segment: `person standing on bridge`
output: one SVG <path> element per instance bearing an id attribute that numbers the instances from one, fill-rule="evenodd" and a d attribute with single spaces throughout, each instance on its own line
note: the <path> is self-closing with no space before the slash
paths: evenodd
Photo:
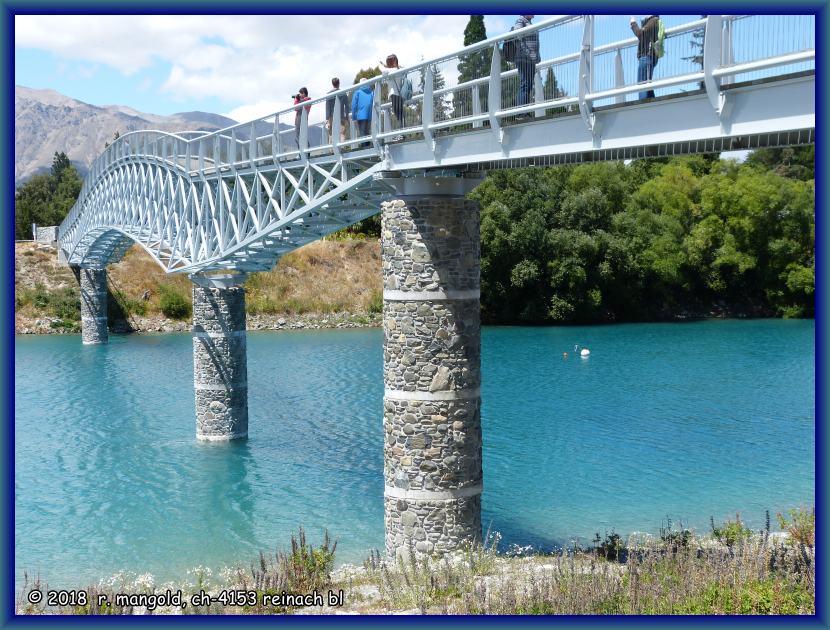
<path id="1" fill-rule="evenodd" d="M 659 28 L 659 15 L 650 15 L 644 19 L 639 27 L 635 16 L 630 17 L 630 26 L 638 41 L 637 57 L 638 61 L 638 82 L 652 81 L 654 68 L 658 60 L 655 44 L 658 38 Z M 639 92 L 639 99 L 654 98 L 655 94 L 653 90 Z"/>
<path id="2" fill-rule="evenodd" d="M 340 95 L 339 100 L 338 114 L 341 122 L 340 131 L 340 142 L 344 142 L 346 138 L 346 128 L 348 124 L 348 113 L 347 108 L 346 95 Z M 333 119 L 335 111 L 335 96 L 326 100 L 326 128 L 331 137 L 333 127 Z M 332 80 L 333 89 L 329 91 L 329 93 L 338 91 L 340 88 L 340 81 L 338 77 L 334 77 Z"/>
<path id="3" fill-rule="evenodd" d="M 358 127 L 358 137 L 370 136 L 371 132 L 370 126 L 371 122 L 373 102 L 373 91 L 367 82 L 367 78 L 362 78 L 360 85 L 354 92 L 352 100 L 352 118 L 356 123 Z M 360 146 L 369 146 L 365 142 Z"/>
<path id="4" fill-rule="evenodd" d="M 387 79 L 387 84 L 389 92 L 389 96 L 398 129 L 405 127 L 404 118 L 404 102 L 412 97 L 412 87 L 411 83 L 405 74 L 393 78 L 388 76 L 391 71 L 396 71 L 401 69 L 397 56 L 395 54 L 391 54 L 386 58 L 386 62 L 379 62 L 383 67 L 382 73 Z M 403 136 L 395 136 L 391 141 L 398 141 L 403 139 Z"/>
<path id="5" fill-rule="evenodd" d="M 519 83 L 518 106 L 528 105 L 531 101 L 535 80 L 536 66 L 540 61 L 539 39 L 538 32 L 533 32 L 516 40 L 516 46 L 515 61 L 519 76 Z M 510 32 L 530 26 L 534 15 L 523 15 L 518 18 Z"/>
<path id="6" fill-rule="evenodd" d="M 295 137 L 298 149 L 300 148 L 300 130 L 302 114 L 302 108 L 297 108 L 295 115 Z M 294 101 L 294 106 L 310 99 L 307 88 L 305 87 L 301 87 L 297 94 L 293 95 Z M 305 107 L 307 114 L 310 110 L 311 106 L 309 105 Z"/>

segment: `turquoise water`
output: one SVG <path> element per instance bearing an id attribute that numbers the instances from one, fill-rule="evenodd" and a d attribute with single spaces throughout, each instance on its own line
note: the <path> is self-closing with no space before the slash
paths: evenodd
<path id="1" fill-rule="evenodd" d="M 191 340 L 188 334 L 113 336 L 107 346 L 82 346 L 78 335 L 15 339 L 15 571 L 38 573 L 52 584 L 85 584 L 122 570 L 153 573 L 158 581 L 181 578 L 194 566 L 247 565 L 260 551 L 282 546 L 301 523 L 315 542 L 326 527 L 338 540 L 338 560 L 360 562 L 370 548 L 383 546 L 382 479 L 382 331 L 249 332 L 250 440 L 236 444 L 200 444 L 194 438 Z M 666 517 L 704 531 L 711 515 L 718 521 L 739 512 L 752 527 L 762 527 L 765 513 L 814 502 L 814 322 L 762 320 L 550 328 L 488 328 L 483 331 L 484 524 L 503 534 L 503 543 L 549 547 L 577 538 L 586 543 L 597 532 L 657 531 Z M 592 348 L 587 361 L 573 355 L 575 343 Z"/>

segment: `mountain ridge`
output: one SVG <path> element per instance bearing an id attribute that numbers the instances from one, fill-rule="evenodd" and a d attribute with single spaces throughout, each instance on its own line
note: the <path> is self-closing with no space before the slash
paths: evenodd
<path id="1" fill-rule="evenodd" d="M 55 152 L 64 152 L 83 176 L 91 164 L 117 132 L 121 134 L 144 129 L 153 129 L 172 132 L 191 131 L 212 131 L 236 124 L 233 119 L 217 114 L 198 111 L 183 112 L 167 116 L 145 113 L 124 105 L 95 106 L 65 95 L 52 89 L 39 89 L 15 84 L 15 187 L 35 175 L 49 170 Z"/>

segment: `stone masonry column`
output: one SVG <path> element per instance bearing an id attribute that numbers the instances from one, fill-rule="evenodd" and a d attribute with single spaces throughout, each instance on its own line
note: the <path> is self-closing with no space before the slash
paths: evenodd
<path id="1" fill-rule="evenodd" d="M 80 285 L 82 337 L 83 344 L 103 344 L 108 342 L 107 311 L 107 277 L 105 268 L 82 268 L 78 268 L 78 278 Z"/>
<path id="2" fill-rule="evenodd" d="M 245 295 L 242 285 L 246 277 L 245 273 L 217 275 L 195 274 L 190 277 L 193 282 L 193 340 L 196 434 L 198 441 L 224 441 L 248 437 L 248 414 Z"/>
<path id="3" fill-rule="evenodd" d="M 407 557 L 411 546 L 418 555 L 444 554 L 481 540 L 482 446 L 480 419 L 480 254 L 478 205 L 463 196 L 482 180 L 471 176 L 414 177 L 405 179 L 386 173 L 379 178 L 396 189 L 396 198 L 382 204 L 382 258 L 384 289 L 384 407 L 385 545 L 387 558 Z"/>

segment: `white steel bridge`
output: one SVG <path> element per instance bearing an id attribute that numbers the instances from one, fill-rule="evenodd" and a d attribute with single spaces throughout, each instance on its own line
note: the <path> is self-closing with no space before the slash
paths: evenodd
<path id="1" fill-rule="evenodd" d="M 815 25 L 814 16 L 727 16 L 715 15 L 667 29 L 665 51 L 649 83 L 636 83 L 636 38 L 603 42 L 602 20 L 626 20 L 621 16 L 567 16 L 548 20 L 514 33 L 499 36 L 390 74 L 394 80 L 406 75 L 415 90 L 405 105 L 403 128 L 395 128 L 386 88 L 388 78 L 378 77 L 368 83 L 374 94 L 371 134 L 360 138 L 353 121 L 346 141 L 338 143 L 340 122 L 335 115 L 330 136 L 320 125 L 309 125 L 307 104 L 320 109 L 331 96 L 351 102 L 354 86 L 304 103 L 298 107 L 212 133 L 140 131 L 120 136 L 92 165 L 79 199 L 58 230 L 61 255 L 69 264 L 98 269 L 120 258 L 133 243 L 139 243 L 168 273 L 194 273 L 219 270 L 258 271 L 270 269 L 282 254 L 380 211 L 380 201 L 391 194 L 379 173 L 394 171 L 411 177 L 441 168 L 445 173 L 519 166 L 706 152 L 812 143 L 815 131 Z M 518 70 L 501 60 L 504 40 L 537 33 L 543 58 L 536 68 L 534 103 L 518 106 Z M 638 92 L 655 89 L 657 98 L 636 101 Z M 301 117 L 298 138 L 293 125 L 297 108 Z"/>

